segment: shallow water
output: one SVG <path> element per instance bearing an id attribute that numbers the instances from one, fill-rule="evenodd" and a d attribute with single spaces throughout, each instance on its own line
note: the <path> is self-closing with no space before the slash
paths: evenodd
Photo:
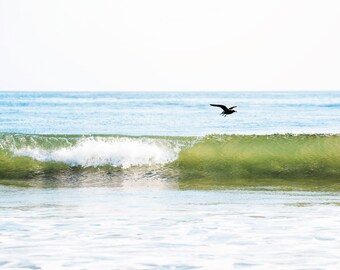
<path id="1" fill-rule="evenodd" d="M 0 247 L 1 251 L 0 264 L 2 269 L 54 269 L 58 268 L 75 269 L 226 269 L 340 269 L 340 243 L 339 238 L 340 222 L 340 202 L 339 193 L 259 191 L 180 191 L 175 188 L 161 185 L 151 188 L 127 186 L 119 189 L 111 188 L 94 188 L 52 189 L 0 187 Z"/>

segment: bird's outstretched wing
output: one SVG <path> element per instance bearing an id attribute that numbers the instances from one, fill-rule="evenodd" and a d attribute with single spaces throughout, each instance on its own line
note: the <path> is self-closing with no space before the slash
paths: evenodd
<path id="1" fill-rule="evenodd" d="M 225 105 L 211 104 L 210 105 L 212 106 L 219 107 L 223 109 L 224 111 L 228 111 L 229 110 Z"/>
<path id="2" fill-rule="evenodd" d="M 237 107 L 238 106 L 233 106 L 228 109 L 231 110 Z"/>

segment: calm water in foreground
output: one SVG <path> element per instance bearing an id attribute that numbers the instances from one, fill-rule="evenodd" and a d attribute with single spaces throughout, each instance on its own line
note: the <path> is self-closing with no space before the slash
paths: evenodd
<path id="1" fill-rule="evenodd" d="M 1 251 L 0 264 L 2 268 L 53 269 L 57 268 L 76 269 L 232 269 L 340 269 L 340 241 L 339 237 L 340 225 L 340 200 L 338 194 L 332 193 L 304 192 L 232 191 L 178 191 L 162 185 L 148 189 L 137 187 L 118 190 L 105 188 L 41 189 L 1 187 L 0 207 L 1 231 L 0 235 Z"/>
<path id="2" fill-rule="evenodd" d="M 304 192 L 232 191 L 180 191 L 160 185 L 149 189 L 131 186 L 118 190 L 105 188 L 39 189 L 7 187 L 0 187 L 0 213 L 1 223 L 0 228 L 1 268 L 33 269 L 200 269 L 340 269 L 340 241 L 339 237 L 340 223 L 340 203 L 339 194 L 333 193 Z"/>
<path id="3" fill-rule="evenodd" d="M 223 134 L 326 133 L 340 133 L 340 92 L 297 93 L 13 93 L 0 92 L 0 269 L 340 269 L 340 197 L 339 188 L 327 189 L 327 184 L 338 188 L 337 169 L 333 162 L 337 151 L 331 144 L 324 143 L 324 138 L 312 137 L 306 142 L 321 142 L 309 152 L 305 149 L 308 160 L 303 160 L 303 153 L 299 153 L 305 167 L 297 168 L 288 162 L 299 174 L 305 168 L 313 173 L 313 164 L 320 166 L 327 160 L 328 175 L 334 176 L 324 183 L 322 179 L 306 179 L 291 186 L 286 178 L 283 185 L 287 191 L 280 189 L 280 178 L 273 182 L 266 180 L 264 186 L 254 185 L 250 187 L 245 184 L 259 179 L 237 182 L 239 186 L 228 186 L 228 178 L 219 185 L 219 179 L 209 179 L 209 175 L 222 175 L 206 172 L 204 182 L 192 178 L 187 183 L 174 168 L 169 174 L 167 164 L 177 160 L 179 153 L 199 140 L 188 136 L 203 136 L 214 133 Z M 281 149 L 279 136 L 268 148 L 263 148 L 262 140 L 255 146 L 286 159 L 300 141 L 292 140 L 291 148 Z M 231 117 L 223 118 L 218 115 L 220 109 L 211 107 L 208 103 L 222 103 L 239 106 L 239 111 Z M 200 148 L 182 157 L 190 166 L 190 175 L 194 175 L 197 154 L 205 156 Z M 216 136 L 208 147 L 224 142 L 224 152 L 228 150 L 227 138 Z M 242 170 L 246 170 L 250 153 L 244 151 L 244 156 L 237 156 L 243 163 Z M 256 157 L 251 156 L 251 171 L 258 166 Z M 332 149 L 332 156 L 323 155 L 322 149 Z M 132 135 L 141 137 L 112 137 L 112 134 Z M 222 164 L 227 156 L 219 155 L 216 159 Z M 106 134 L 111 136 L 92 137 L 88 134 Z M 281 138 L 289 146 L 290 136 Z M 235 139 L 240 141 L 237 149 L 244 147 L 243 140 Z M 284 175 L 284 169 L 273 167 L 273 171 L 278 170 Z M 143 135 L 162 136 L 157 138 L 143 137 Z M 165 136 L 182 136 L 170 140 Z M 50 134 L 46 138 L 34 134 Z M 88 135 L 75 137 L 68 134 Z M 325 138 L 333 142 L 338 138 Z M 302 139 L 301 145 L 307 146 Z"/>

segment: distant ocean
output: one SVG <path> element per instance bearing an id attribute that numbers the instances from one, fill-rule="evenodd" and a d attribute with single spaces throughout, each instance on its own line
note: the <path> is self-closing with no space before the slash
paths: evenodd
<path id="1" fill-rule="evenodd" d="M 7 269 L 236 269 L 339 269 L 340 189 L 340 92 L 81 92 L 0 92 L 0 268 Z M 211 107 L 210 103 L 236 106 L 237 113 L 221 118 L 221 108 Z"/>
<path id="2" fill-rule="evenodd" d="M 328 92 L 323 92 L 109 92 L 15 92 L 0 92 L 0 132 L 30 134 L 103 134 L 173 136 L 202 136 L 210 134 L 265 134 L 288 133 L 340 133 L 340 92 Z M 218 108 L 209 106 L 210 102 L 230 106 L 237 105 L 237 113 L 222 119 L 218 114 L 222 111 Z"/>

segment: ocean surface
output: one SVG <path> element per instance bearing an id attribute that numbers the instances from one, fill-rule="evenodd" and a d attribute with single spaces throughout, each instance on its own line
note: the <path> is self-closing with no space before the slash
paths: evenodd
<path id="1" fill-rule="evenodd" d="M 175 92 L 0 92 L 0 268 L 5 269 L 261 269 L 339 269 L 340 189 L 340 92 L 199 92 L 195 93 Z M 236 107 L 237 113 L 224 117 L 219 116 L 221 109 L 208 105 L 212 103 Z"/>
<path id="2" fill-rule="evenodd" d="M 15 93 L 11 92 L 0 92 L 0 132 L 7 132 L 29 134 L 103 134 L 177 136 L 202 136 L 210 134 L 264 134 L 287 133 L 340 133 L 340 92 L 222 92 L 127 92 L 60 93 L 28 92 Z M 209 106 L 210 103 L 224 104 L 229 107 L 237 105 L 237 112 L 227 118 L 219 116 L 221 109 Z"/>

